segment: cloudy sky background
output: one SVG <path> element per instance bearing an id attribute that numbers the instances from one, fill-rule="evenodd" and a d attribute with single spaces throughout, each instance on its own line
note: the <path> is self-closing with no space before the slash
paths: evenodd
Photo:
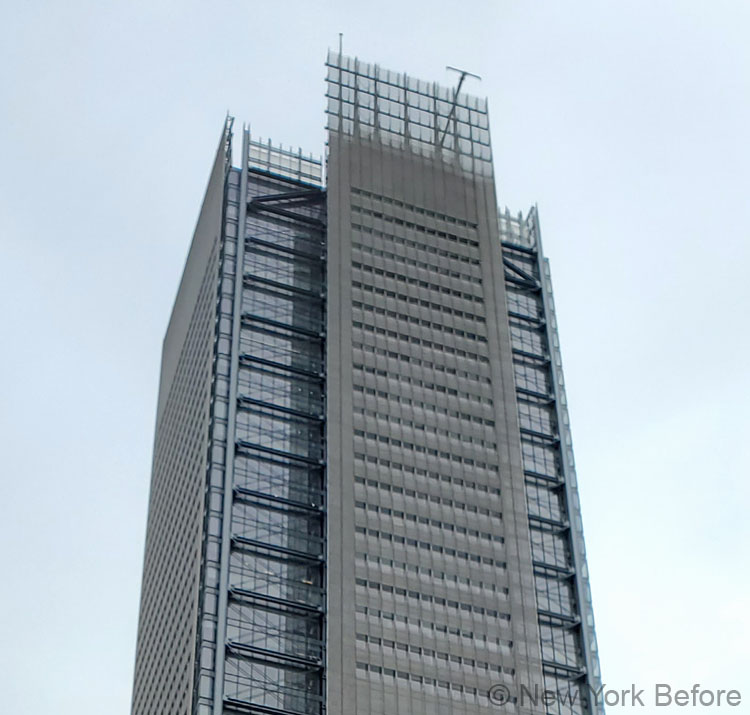
<path id="1" fill-rule="evenodd" d="M 740 0 L 570 0 L 498 0 L 470 3 L 383 0 L 377 3 L 136 0 L 121 3 L 27 1 L 0 8 L 0 398 L 2 587 L 0 591 L 0 688 L 3 712 L 27 715 L 129 713 L 150 466 L 161 343 L 225 114 L 250 123 L 254 134 L 319 154 L 323 147 L 323 61 L 343 31 L 345 52 L 421 78 L 454 84 L 444 65 L 461 66 L 483 77 L 465 89 L 489 97 L 499 201 L 516 212 L 538 202 L 555 287 L 604 680 L 615 687 L 653 687 L 654 682 L 740 689 L 750 703 L 748 525 L 750 438 L 748 353 L 750 184 L 750 5 Z"/>

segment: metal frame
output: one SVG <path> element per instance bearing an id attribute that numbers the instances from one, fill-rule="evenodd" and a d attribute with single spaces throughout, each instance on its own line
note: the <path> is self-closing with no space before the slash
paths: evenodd
<path id="1" fill-rule="evenodd" d="M 565 392 L 561 358 L 557 333 L 549 265 L 543 254 L 542 241 L 537 206 L 532 209 L 536 236 L 538 267 L 543 290 L 541 295 L 547 322 L 547 340 L 551 356 L 550 369 L 552 375 L 559 431 L 561 438 L 561 462 L 567 506 L 571 523 L 579 526 L 569 530 L 575 574 L 576 589 L 581 618 L 582 644 L 589 684 L 595 692 L 601 685 L 600 669 L 598 659 L 593 613 L 581 522 L 577 484 Z M 603 713 L 603 706 L 590 703 L 591 710 L 598 709 Z"/>
<path id="2" fill-rule="evenodd" d="M 226 653 L 226 623 L 227 617 L 229 572 L 234 472 L 234 450 L 230 446 L 233 441 L 231 437 L 234 429 L 237 405 L 237 378 L 239 366 L 239 341 L 241 325 L 241 307 L 243 283 L 241 277 L 244 255 L 244 229 L 246 221 L 247 167 L 244 159 L 247 155 L 249 138 L 247 130 L 243 130 L 241 178 L 240 185 L 240 210 L 238 224 L 237 247 L 235 257 L 235 289 L 233 305 L 232 344 L 230 355 L 228 431 L 225 463 L 224 496 L 222 530 L 222 545 L 219 584 L 218 615 L 215 660 L 215 670 L 213 700 L 213 715 L 223 715 L 224 678 Z"/>
<path id="3" fill-rule="evenodd" d="M 519 402 L 529 402 L 545 409 L 553 420 L 553 432 L 547 434 L 520 426 L 521 441 L 543 445 L 556 451 L 559 475 L 556 479 L 524 467 L 527 484 L 545 488 L 556 495 L 557 500 L 562 493 L 562 521 L 529 514 L 529 526 L 532 531 L 546 532 L 563 539 L 564 549 L 571 567 L 561 567 L 555 563 L 533 559 L 534 574 L 550 581 L 565 581 L 573 584 L 574 615 L 541 609 L 537 609 L 539 625 L 577 633 L 581 660 L 578 666 L 542 658 L 543 674 L 572 683 L 587 682 L 595 691 L 600 685 L 598 662 L 595 652 L 595 639 L 582 540 L 574 525 L 581 525 L 567 414 L 564 404 L 565 398 L 547 262 L 543 255 L 536 208 L 524 220 L 520 215 L 517 220 L 518 236 L 501 230 L 505 281 L 508 289 L 534 296 L 540 311 L 537 317 L 508 311 L 509 323 L 526 330 L 537 331 L 542 335 L 543 353 L 534 353 L 514 346 L 512 350 L 514 364 L 530 365 L 546 373 L 549 391 L 546 395 L 517 386 L 516 391 Z M 538 276 L 532 275 L 514 262 L 513 255 L 534 263 Z M 597 707 L 589 698 L 581 698 L 581 708 L 587 700 L 590 713 L 596 713 Z M 506 227 L 513 220 L 505 214 Z"/>
<path id="4" fill-rule="evenodd" d="M 303 172 L 314 173 L 314 161 L 253 142 L 247 129 L 244 133 L 238 244 L 236 256 L 227 448 L 225 464 L 224 502 L 213 713 L 219 715 L 228 710 L 286 715 L 297 715 L 297 710 L 272 707 L 268 702 L 248 702 L 225 690 L 226 663 L 235 659 L 307 672 L 319 678 L 320 715 L 324 715 L 325 671 L 325 455 L 325 373 L 275 361 L 272 354 L 254 355 L 251 350 L 241 349 L 243 331 L 262 325 L 262 330 L 291 338 L 305 338 L 324 360 L 324 321 L 313 330 L 243 310 L 243 296 L 259 289 L 321 301 L 321 312 L 325 314 L 325 292 L 322 283 L 318 291 L 297 286 L 250 273 L 245 266 L 245 255 L 260 250 L 325 262 L 325 221 L 319 217 L 326 200 L 324 190 L 304 182 Z M 228 607 L 233 601 L 283 618 L 296 615 L 316 620 L 321 656 L 313 658 L 287 651 L 282 644 L 277 651 L 254 643 L 228 639 Z M 278 564 L 304 565 L 320 572 L 315 576 L 317 605 L 295 599 L 288 585 L 259 591 L 231 584 L 231 555 L 249 553 Z M 238 414 L 248 411 L 280 420 L 303 421 L 319 435 L 319 459 L 282 448 L 273 442 L 260 445 L 238 433 Z M 241 392 L 239 370 L 303 377 L 322 385 L 320 409 L 300 409 L 293 401 L 278 405 Z M 235 462 L 239 458 L 282 468 L 319 484 L 310 493 L 310 503 L 297 501 L 304 493 L 282 494 L 269 492 L 243 485 L 239 474 L 248 475 L 254 472 L 235 473 Z M 251 218 L 276 225 L 293 225 L 298 232 L 320 238 L 320 255 L 273 242 L 272 234 L 267 238 L 247 234 Z M 268 194 L 248 197 L 249 185 L 255 177 L 272 180 L 279 188 Z M 271 167 L 281 157 L 301 162 L 287 174 L 275 174 Z M 312 528 L 320 535 L 310 542 L 311 551 L 300 549 L 295 541 Z M 288 533 L 297 535 L 289 543 L 283 533 L 286 519 L 302 521 Z M 252 149 L 268 151 L 267 164 L 256 165 Z M 248 515 L 234 524 L 236 507 Z M 276 688 L 274 695 L 281 702 L 287 701 L 283 691 Z M 278 525 L 272 514 L 285 515 Z M 259 539 L 253 530 L 260 525 Z M 321 491 L 320 499 L 314 494 L 318 487 Z M 300 695 L 290 690 L 292 698 Z"/>

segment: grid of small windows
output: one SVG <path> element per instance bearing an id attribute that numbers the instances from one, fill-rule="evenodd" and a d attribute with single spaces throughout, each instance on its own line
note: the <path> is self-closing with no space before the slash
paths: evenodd
<path id="1" fill-rule="evenodd" d="M 355 260 L 352 264 L 352 268 L 358 269 L 365 273 L 373 275 L 384 276 L 406 286 L 412 286 L 434 291 L 469 302 L 483 304 L 483 298 L 479 294 L 421 278 L 415 278 L 396 270 L 388 270 L 388 267 L 382 267 L 366 264 Z M 442 305 L 426 302 L 401 293 L 391 292 L 383 293 L 381 289 L 372 287 L 367 283 L 353 283 L 353 287 L 363 290 L 374 290 L 380 295 L 406 300 L 411 303 L 439 310 L 443 309 Z M 467 317 L 477 319 L 477 317 L 468 312 Z M 417 262 L 412 262 L 410 266 L 415 266 Z"/>
<path id="2" fill-rule="evenodd" d="M 468 562 L 482 563 L 504 569 L 507 565 L 505 561 L 491 556 L 484 556 L 480 553 L 476 553 L 449 546 L 445 546 L 428 541 L 414 539 L 389 532 L 380 531 L 376 529 L 363 526 L 357 526 L 354 533 L 372 537 L 368 544 L 382 547 L 383 542 L 392 542 L 396 544 L 401 544 L 425 551 L 431 551 L 437 554 L 443 554 L 452 559 L 462 559 Z M 501 539 L 497 537 L 494 541 L 501 543 Z"/>
<path id="3" fill-rule="evenodd" d="M 351 264 L 354 470 L 355 504 L 355 596 L 357 611 L 369 616 L 358 623 L 361 649 L 358 645 L 358 678 L 368 683 L 361 691 L 364 713 L 372 706 L 373 693 L 389 689 L 389 671 L 405 673 L 420 702 L 431 702 L 435 683 L 451 681 L 469 706 L 486 691 L 490 671 L 501 672 L 510 658 L 508 592 L 501 500 L 499 491 L 497 441 L 476 226 L 465 220 L 353 187 L 353 259 Z M 471 624 L 467 632 L 488 634 L 489 641 L 476 638 L 436 647 L 433 634 L 458 623 Z M 409 625 L 406 651 L 388 648 L 394 614 L 405 614 Z M 447 654 L 439 657 L 423 657 L 433 651 Z M 495 644 L 506 644 L 499 653 Z"/>
<path id="4" fill-rule="evenodd" d="M 491 405 L 492 401 L 486 392 L 470 382 L 458 383 L 456 387 L 445 385 L 443 381 L 431 379 L 426 379 L 408 374 L 396 373 L 382 367 L 376 367 L 361 363 L 353 363 L 354 373 L 365 393 L 370 395 L 373 391 L 391 393 L 406 390 L 406 396 L 398 401 L 407 404 L 406 400 L 411 400 L 411 404 L 433 400 L 440 400 L 440 395 L 446 395 L 450 397 L 457 397 L 477 405 L 482 404 Z M 381 384 L 375 379 L 372 385 L 363 374 L 378 377 L 388 378 L 387 382 Z M 429 410 L 437 412 L 439 402 L 435 404 L 435 410 Z M 439 372 L 445 373 L 445 369 Z"/>
<path id="5" fill-rule="evenodd" d="M 357 605 L 355 609 L 356 613 L 367 616 L 373 619 L 381 619 L 403 624 L 411 631 L 425 632 L 430 631 L 436 634 L 443 634 L 470 641 L 482 642 L 490 648 L 496 647 L 510 649 L 513 642 L 492 637 L 485 631 L 475 631 L 467 630 L 455 624 L 448 624 L 431 621 L 410 618 L 402 612 L 396 612 L 377 609 L 362 605 Z M 390 564 L 388 559 L 377 557 L 369 559 L 384 564 Z M 512 672 L 512 668 L 508 668 L 506 672 Z"/>
<path id="6" fill-rule="evenodd" d="M 513 669 L 505 669 L 495 663 L 491 663 L 480 661 L 476 661 L 470 658 L 465 658 L 445 651 L 424 647 L 417 646 L 397 640 L 384 639 L 376 637 L 372 637 L 362 633 L 356 633 L 356 639 L 361 642 L 368 643 L 386 648 L 395 649 L 405 652 L 411 652 L 422 656 L 427 659 L 436 658 L 440 660 L 452 662 L 472 668 L 495 672 L 499 674 L 505 672 L 513 675 Z"/>
<path id="7" fill-rule="evenodd" d="M 398 433 L 406 440 L 412 439 L 418 441 L 433 438 L 438 439 L 445 438 L 456 441 L 456 449 L 460 449 L 459 443 L 463 445 L 468 444 L 475 445 L 488 450 L 495 450 L 497 445 L 494 439 L 494 429 L 487 429 L 483 435 L 468 435 L 461 431 L 458 424 L 454 430 L 434 425 L 426 424 L 423 418 L 417 420 L 393 415 L 388 411 L 379 412 L 375 410 L 369 410 L 359 407 L 354 407 L 353 415 L 385 421 L 392 425 L 399 425 Z M 481 417 L 469 421 L 481 423 Z M 396 444 L 395 438 L 389 438 L 390 443 Z"/>
<path id="8" fill-rule="evenodd" d="M 426 580 L 431 581 L 436 579 L 456 583 L 463 591 L 478 589 L 501 593 L 507 595 L 509 591 L 507 587 L 498 585 L 495 581 L 476 580 L 468 577 L 460 576 L 453 570 L 445 571 L 425 565 L 417 565 L 394 559 L 386 558 L 358 551 L 355 555 L 360 567 L 369 561 L 380 566 L 399 571 L 409 572 L 415 574 Z M 504 568 L 503 564 L 494 564 L 499 568 Z"/>
<path id="9" fill-rule="evenodd" d="M 367 206 L 363 201 L 353 201 L 351 207 L 352 213 L 382 222 L 395 230 L 407 231 L 415 234 L 419 239 L 427 236 L 453 243 L 467 245 L 475 248 L 479 246 L 478 239 L 459 234 L 457 227 L 467 225 L 467 222 L 453 222 L 455 226 L 447 222 L 446 229 L 439 229 L 425 223 L 418 215 L 424 213 L 419 211 L 417 206 L 412 206 L 413 220 L 408 211 L 403 211 L 406 218 L 399 216 L 394 216 L 389 209 L 385 207 L 381 210 Z M 378 201 L 377 197 L 373 194 L 369 194 L 369 198 Z M 387 206 L 386 197 L 382 197 L 381 202 Z M 427 250 L 423 239 L 423 250 Z M 469 226 L 469 233 L 473 230 Z M 404 241 L 405 245 L 409 245 Z"/>
<path id="10" fill-rule="evenodd" d="M 455 260 L 462 260 L 478 269 L 470 273 L 436 264 L 427 257 L 421 260 L 417 259 L 407 259 L 391 251 L 369 245 L 363 245 L 355 241 L 351 244 L 354 255 L 359 251 L 374 256 L 389 259 L 401 265 L 408 264 L 424 270 L 428 276 L 440 275 L 457 279 L 461 287 L 465 288 L 468 282 L 481 285 L 481 279 L 478 268 L 479 262 L 462 255 L 436 249 L 430 252 L 442 257 L 451 258 Z M 394 236 L 381 232 L 377 232 L 370 228 L 354 222 L 351 227 L 356 231 L 375 234 L 384 239 L 404 243 Z"/>
<path id="11" fill-rule="evenodd" d="M 429 218 L 433 218 L 446 223 L 471 229 L 477 229 L 477 223 L 458 217 L 409 203 L 394 197 L 376 193 L 353 186 L 350 189 L 351 195 L 373 200 L 386 206 L 394 207 L 402 210 L 406 212 Z"/>
<path id="12" fill-rule="evenodd" d="M 454 321 L 442 321 L 438 315 L 433 320 L 430 315 L 423 317 L 408 310 L 393 310 L 374 303 L 370 301 L 358 300 L 352 300 L 352 306 L 356 309 L 355 320 L 360 322 L 364 321 L 377 324 L 393 324 L 389 321 L 399 321 L 405 324 L 410 324 L 426 329 L 430 335 L 438 332 L 452 336 L 465 337 L 472 341 L 488 342 L 481 327 L 473 325 L 465 325 L 459 317 Z M 456 315 L 447 307 L 442 311 L 448 315 Z M 382 316 L 385 320 L 377 321 L 377 316 Z"/>
<path id="13" fill-rule="evenodd" d="M 390 350 L 363 342 L 364 343 L 354 343 L 353 348 L 361 353 L 369 353 L 412 365 L 434 370 L 458 377 L 484 384 L 490 384 L 489 378 L 472 370 L 461 369 L 437 360 L 434 352 L 423 351 L 424 357 L 419 357 L 394 350 Z M 488 362 L 483 357 L 477 357 L 478 362 Z"/>
<path id="14" fill-rule="evenodd" d="M 217 263 L 219 255 L 217 242 L 209 259 L 170 390 L 157 428 L 149 509 L 132 711 L 134 715 L 189 715 L 193 706 L 193 680 L 196 661 L 196 626 L 200 606 L 196 598 L 201 562 L 201 541 L 204 519 L 203 502 L 206 474 L 206 441 L 210 416 L 209 407 L 215 328 Z"/>
<path id="15" fill-rule="evenodd" d="M 548 325 L 542 294 L 543 286 L 536 240 L 536 216 L 532 211 L 527 218 L 513 217 L 506 211 L 500 218 L 508 313 L 512 346 L 520 430 L 539 621 L 545 687 L 560 693 L 568 690 L 571 683 L 585 677 L 593 688 L 598 687 L 598 673 L 587 673 L 583 649 L 582 618 L 570 532 L 571 520 L 567 498 L 556 402 L 560 398 L 553 381 Z M 582 715 L 588 711 L 585 702 L 557 702 L 546 705 L 549 715 Z"/>
<path id="16" fill-rule="evenodd" d="M 351 135 L 358 134 L 360 138 L 374 138 L 387 145 L 408 149 L 425 156 L 441 155 L 445 161 L 456 161 L 463 169 L 487 176 L 492 176 L 491 154 L 486 100 L 462 94 L 456 95 L 454 90 L 425 82 L 335 53 L 329 53 L 327 63 L 328 131 Z"/>
<path id="17" fill-rule="evenodd" d="M 430 500 L 431 504 L 426 504 L 422 511 L 406 511 L 388 506 L 381 506 L 376 503 L 355 500 L 355 509 L 365 510 L 369 513 L 362 518 L 366 523 L 372 515 L 380 515 L 391 517 L 396 527 L 402 527 L 399 531 L 403 530 L 405 523 L 410 521 L 416 524 L 433 527 L 447 532 L 451 532 L 460 537 L 461 535 L 476 539 L 482 539 L 499 543 L 504 543 L 504 538 L 497 534 L 472 528 L 479 520 L 475 517 L 471 517 L 470 513 L 478 514 L 478 506 L 470 505 L 467 513 L 467 504 L 450 499 L 446 501 L 450 507 L 443 510 L 444 518 L 440 519 L 425 515 L 436 512 L 437 508 L 431 505 L 443 503 L 441 499 Z M 492 512 L 493 517 L 501 518 L 498 512 Z M 381 521 L 375 516 L 373 521 L 376 525 Z M 377 499 L 378 495 L 368 495 L 371 499 Z M 423 505 L 415 504 L 413 508 L 418 508 Z M 460 522 L 454 522 L 457 516 Z M 455 511 L 464 512 L 457 515 Z"/>
<path id="18" fill-rule="evenodd" d="M 442 496 L 435 496 L 402 486 L 404 480 L 427 484 L 439 494 L 454 494 L 456 486 L 466 490 L 476 491 L 484 504 L 487 500 L 494 501 L 491 497 L 500 496 L 500 489 L 496 486 L 459 477 L 453 475 L 419 468 L 375 456 L 369 456 L 358 452 L 354 454 L 358 469 L 367 470 L 366 464 L 381 465 L 388 470 L 389 478 L 387 482 L 355 476 L 355 482 L 372 487 L 405 494 L 416 498 L 433 499 L 443 502 L 447 500 L 455 504 L 459 503 Z M 477 470 L 486 470 L 487 465 L 476 463 Z M 464 504 L 461 508 L 473 509 Z M 491 478 L 495 475 L 489 474 L 485 475 Z"/>
<path id="19" fill-rule="evenodd" d="M 214 346 L 213 391 L 211 400 L 210 439 L 208 456 L 209 468 L 205 507 L 200 602 L 200 617 L 196 656 L 196 694 L 197 712 L 201 715 L 210 711 L 213 700 L 218 612 L 219 576 L 221 552 L 221 537 L 223 518 L 224 479 L 228 431 L 230 363 L 233 304 L 234 300 L 240 190 L 240 171 L 233 169 L 227 174 L 224 217 L 224 233 L 219 256 L 220 276 L 218 285 L 216 334 Z"/>
<path id="20" fill-rule="evenodd" d="M 403 588 L 382 582 L 382 572 L 377 580 L 369 580 L 355 577 L 355 585 L 360 588 L 358 595 L 358 601 L 379 601 L 379 595 L 368 593 L 363 589 L 368 589 L 372 592 L 381 592 L 385 594 L 393 594 L 395 598 L 394 603 L 398 608 L 399 603 L 404 610 L 410 610 L 411 604 L 407 601 L 420 602 L 416 605 L 422 607 L 425 603 L 438 605 L 446 610 L 446 619 L 454 620 L 465 613 L 473 613 L 493 619 L 502 618 L 509 621 L 509 614 L 487 606 L 475 603 L 455 600 L 427 593 L 423 590 Z M 452 611 L 459 611 L 464 613 L 449 613 Z M 485 593 L 486 598 L 490 599 L 489 593 Z M 496 600 L 489 601 L 494 604 Z"/>
<path id="21" fill-rule="evenodd" d="M 443 343 L 408 332 L 400 332 L 391 328 L 383 328 L 370 324 L 355 321 L 352 326 L 370 335 L 396 339 L 410 345 L 420 346 L 425 349 L 438 349 L 447 354 L 456 356 L 460 358 L 468 358 L 487 363 L 486 348 L 482 345 L 478 345 L 472 342 L 486 343 L 482 336 L 462 336 L 466 340 L 454 339 L 455 345 Z"/>
<path id="22" fill-rule="evenodd" d="M 484 688 L 476 686 L 477 681 L 489 679 L 494 681 L 511 683 L 515 670 L 498 665 L 496 657 L 489 661 L 462 656 L 442 649 L 440 641 L 422 646 L 400 640 L 397 635 L 390 637 L 380 637 L 357 632 L 356 637 L 359 653 L 368 659 L 357 661 L 356 668 L 361 672 L 380 679 L 385 683 L 403 681 L 429 694 L 439 695 L 444 703 L 446 696 L 466 705 L 490 705 Z M 399 661 L 408 656 L 417 656 L 422 666 L 420 673 L 398 669 Z M 459 670 L 465 673 L 476 674 L 470 685 L 465 678 L 459 683 L 449 672 Z M 397 667 L 393 668 L 376 663 L 381 655 L 391 656 Z M 443 677 L 433 677 L 438 673 Z"/>

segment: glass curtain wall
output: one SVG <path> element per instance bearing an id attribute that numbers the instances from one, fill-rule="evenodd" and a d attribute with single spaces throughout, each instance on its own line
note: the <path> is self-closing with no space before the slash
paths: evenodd
<path id="1" fill-rule="evenodd" d="M 325 193 L 318 187 L 300 180 L 301 172 L 288 176 L 298 157 L 250 141 L 242 266 L 241 313 L 236 388 L 235 442 L 224 678 L 224 708 L 229 710 L 309 715 L 319 715 L 324 711 L 325 503 L 324 466 Z"/>
<path id="2" fill-rule="evenodd" d="M 539 618 L 544 687 L 554 692 L 571 694 L 571 699 L 559 698 L 546 708 L 549 715 L 583 715 L 597 711 L 586 696 L 601 686 L 574 468 L 551 291 L 548 263 L 542 256 L 536 212 L 533 208 L 526 218 L 500 214 L 501 232 L 509 324 L 510 328 L 535 583 Z"/>

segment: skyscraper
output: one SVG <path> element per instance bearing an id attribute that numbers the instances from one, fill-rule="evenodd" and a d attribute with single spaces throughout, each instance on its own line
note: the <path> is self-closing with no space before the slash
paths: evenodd
<path id="1" fill-rule="evenodd" d="M 331 53 L 327 59 L 328 139 L 325 182 L 322 162 L 255 140 L 244 130 L 238 168 L 231 166 L 232 120 L 227 120 L 164 343 L 133 698 L 133 715 L 252 713 L 315 715 L 473 714 L 506 712 L 578 714 L 597 711 L 583 696 L 600 678 L 548 263 L 543 257 L 537 211 L 515 216 L 497 210 L 486 101 Z M 576 698 L 533 699 L 544 688 Z"/>

